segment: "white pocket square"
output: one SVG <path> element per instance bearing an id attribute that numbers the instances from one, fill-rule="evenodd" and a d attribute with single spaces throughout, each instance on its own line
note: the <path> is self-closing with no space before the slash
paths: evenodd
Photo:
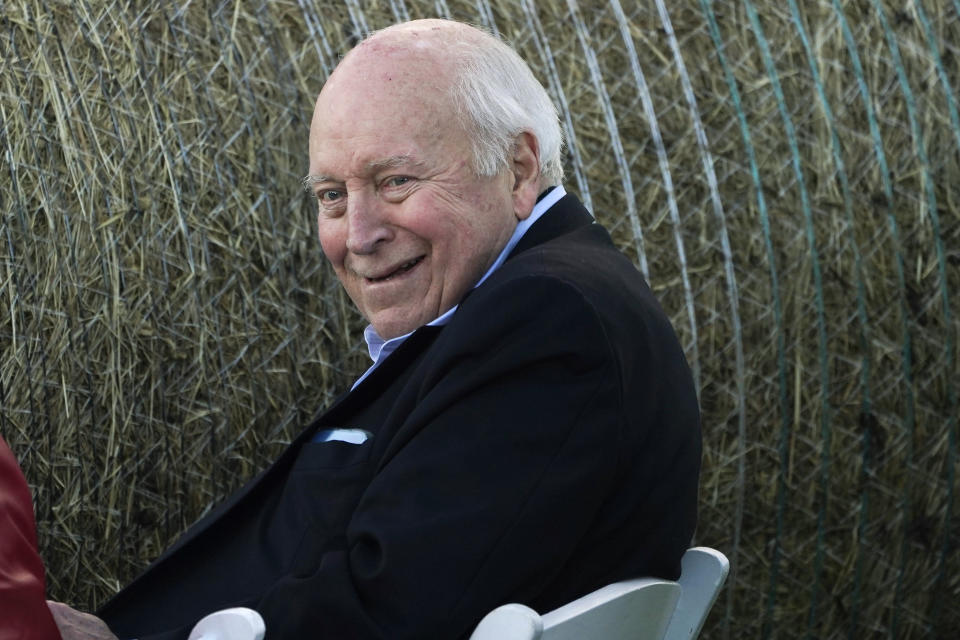
<path id="1" fill-rule="evenodd" d="M 313 438 L 313 442 L 327 442 L 336 441 L 359 445 L 362 444 L 372 437 L 372 433 L 366 430 L 353 428 L 333 428 L 318 431 Z"/>

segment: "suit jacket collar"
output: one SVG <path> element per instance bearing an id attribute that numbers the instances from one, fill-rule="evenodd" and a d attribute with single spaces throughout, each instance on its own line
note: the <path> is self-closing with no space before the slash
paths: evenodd
<path id="1" fill-rule="evenodd" d="M 323 417 L 325 423 L 336 422 L 339 415 L 352 413 L 358 407 L 372 402 L 379 393 L 387 384 L 383 380 L 392 380 L 400 375 L 403 369 L 419 354 L 423 352 L 444 327 L 425 325 L 416 330 L 365 379 L 353 389 L 338 397 L 330 406 L 319 413 L 316 420 L 300 436 L 293 444 L 298 444 L 311 438 L 319 425 L 318 418 Z"/>
<path id="2" fill-rule="evenodd" d="M 591 215 L 576 197 L 568 193 L 550 208 L 527 232 L 520 240 L 508 256 L 507 261 L 525 251 L 585 226 L 591 225 L 595 221 Z"/>

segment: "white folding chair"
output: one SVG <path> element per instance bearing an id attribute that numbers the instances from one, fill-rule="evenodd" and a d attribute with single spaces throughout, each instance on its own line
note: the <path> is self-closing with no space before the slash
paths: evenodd
<path id="1" fill-rule="evenodd" d="M 260 614 L 251 609 L 240 607 L 217 611 L 202 618 L 193 628 L 187 640 L 263 640 L 265 633 L 265 624 Z"/>
<path id="2" fill-rule="evenodd" d="M 682 559 L 682 572 L 679 582 L 647 578 L 640 578 L 611 584 L 542 616 L 528 607 L 518 604 L 502 605 L 483 618 L 469 640 L 570 640 L 586 638 L 600 640 L 690 640 L 696 638 L 727 574 L 729 563 L 722 553 L 704 546 L 687 550 Z"/>
<path id="3" fill-rule="evenodd" d="M 615 583 L 602 588 L 542 616 L 529 607 L 519 604 L 506 604 L 487 614 L 475 629 L 469 640 L 695 640 L 723 584 L 729 569 L 729 562 L 721 552 L 705 547 L 696 547 L 688 550 L 682 558 L 682 569 L 679 582 L 648 578 L 640 578 Z M 263 640 L 265 632 L 264 622 L 257 612 L 243 607 L 214 612 L 199 621 L 190 634 L 189 640 Z"/>
<path id="4" fill-rule="evenodd" d="M 681 560 L 682 566 L 679 581 L 682 591 L 664 638 L 668 640 L 694 640 L 699 634 L 705 620 L 717 597 L 729 571 L 729 562 L 725 555 L 714 549 L 706 547 L 695 547 L 687 550 Z"/>

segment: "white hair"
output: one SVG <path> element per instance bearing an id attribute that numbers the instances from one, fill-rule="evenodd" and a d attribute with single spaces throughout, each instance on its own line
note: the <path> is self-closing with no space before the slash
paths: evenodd
<path id="1" fill-rule="evenodd" d="M 522 132 L 532 132 L 539 144 L 541 181 L 546 185 L 560 185 L 563 177 L 562 154 L 563 140 L 557 110 L 545 89 L 535 77 L 526 62 L 509 46 L 494 36 L 478 29 L 479 38 L 462 39 L 454 45 L 458 50 L 458 77 L 453 90 L 453 97 L 465 125 L 471 132 L 475 171 L 482 176 L 495 175 L 506 168 L 517 137 Z"/>
<path id="2" fill-rule="evenodd" d="M 493 176 L 506 169 L 517 138 L 522 132 L 531 132 L 539 146 L 541 183 L 545 186 L 560 185 L 563 177 L 562 154 L 563 140 L 557 110 L 545 89 L 535 77 L 526 62 L 506 43 L 483 29 L 447 20 L 419 20 L 408 23 L 403 23 L 369 34 L 364 41 L 369 41 L 387 33 L 408 28 L 427 29 L 424 25 L 440 23 L 445 27 L 440 33 L 430 30 L 441 42 L 443 56 L 453 65 L 456 79 L 451 89 L 451 97 L 463 125 L 470 136 L 473 155 L 473 169 L 479 176 Z"/>

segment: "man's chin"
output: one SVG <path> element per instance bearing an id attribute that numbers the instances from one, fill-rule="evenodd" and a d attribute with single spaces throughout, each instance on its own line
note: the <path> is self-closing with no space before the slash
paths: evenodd
<path id="1" fill-rule="evenodd" d="M 369 321 L 377 333 L 382 339 L 388 340 L 408 334 L 425 324 L 429 320 L 422 320 L 418 317 L 406 317 L 402 316 L 384 317 L 377 317 L 380 315 L 375 313 Z"/>

